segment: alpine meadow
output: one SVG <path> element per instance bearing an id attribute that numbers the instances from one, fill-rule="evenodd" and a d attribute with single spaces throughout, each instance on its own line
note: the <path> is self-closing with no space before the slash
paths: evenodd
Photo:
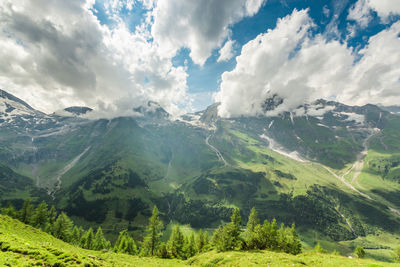
<path id="1" fill-rule="evenodd" d="M 0 2 L 0 266 L 348 266 L 400 266 L 400 4 L 395 0 L 293 0 L 54 0 L 5 0 Z"/>

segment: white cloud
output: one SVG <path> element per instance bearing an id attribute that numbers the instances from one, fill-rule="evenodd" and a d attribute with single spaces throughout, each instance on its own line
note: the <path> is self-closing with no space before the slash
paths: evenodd
<path id="1" fill-rule="evenodd" d="M 216 101 L 222 102 L 219 108 L 219 115 L 226 117 L 233 117 L 243 115 L 254 115 L 263 113 L 262 105 L 266 99 L 277 95 L 284 99 L 283 103 L 266 115 L 275 115 L 283 111 L 295 111 L 299 105 L 321 98 L 335 100 L 353 105 L 358 104 L 375 103 L 394 104 L 400 102 L 400 55 L 398 51 L 400 44 L 400 22 L 395 23 L 388 29 L 381 32 L 370 38 L 366 47 L 358 52 L 353 50 L 344 43 L 334 40 L 328 41 L 325 36 L 320 35 L 312 36 L 310 32 L 314 24 L 305 10 L 294 10 L 292 14 L 278 21 L 276 28 L 258 36 L 253 40 L 244 45 L 240 55 L 236 58 L 237 64 L 234 70 L 223 74 L 219 92 L 215 96 Z M 361 56 L 360 61 L 355 60 Z"/>
<path id="2" fill-rule="evenodd" d="M 364 28 L 368 26 L 373 17 L 372 16 L 370 7 L 368 4 L 367 0 L 360 0 L 357 2 L 350 8 L 349 13 L 347 19 L 356 21 L 360 26 L 362 28 Z"/>
<path id="3" fill-rule="evenodd" d="M 227 40 L 224 45 L 219 51 L 220 56 L 218 57 L 217 62 L 227 61 L 227 60 L 231 59 L 234 55 L 234 49 L 235 41 L 229 40 Z"/>
<path id="4" fill-rule="evenodd" d="M 170 59 L 158 54 L 158 48 L 149 39 L 150 33 L 143 27 L 132 34 L 122 20 L 115 24 L 113 28 L 103 27 L 89 9 L 93 6 L 93 1 L 86 2 L 75 0 L 66 1 L 28 0 L 15 1 L 5 0 L 0 3 L 0 26 L 3 30 L 0 34 L 0 87 L 22 98 L 45 112 L 52 112 L 66 106 L 77 105 L 86 105 L 91 107 L 117 110 L 126 109 L 139 104 L 148 99 L 160 102 L 169 112 L 179 112 L 178 105 L 187 102 L 186 89 L 186 71 L 184 67 L 174 67 Z M 116 0 L 115 8 L 119 5 Z"/>
<path id="5" fill-rule="evenodd" d="M 400 2 L 397 0 L 358 0 L 350 9 L 348 19 L 357 21 L 362 28 L 366 27 L 372 19 L 371 10 L 375 11 L 382 21 L 384 23 L 389 23 L 392 16 L 399 15 L 400 13 Z"/>
<path id="6" fill-rule="evenodd" d="M 220 47 L 223 42 L 230 34 L 230 26 L 245 17 L 253 16 L 260 8 L 265 0 L 204 0 L 200 1 L 164 0 L 158 0 L 152 12 L 152 16 L 154 21 L 151 32 L 155 41 L 159 46 L 161 54 L 167 57 L 172 57 L 183 47 L 190 49 L 190 56 L 195 64 L 203 65 L 214 49 Z"/>
<path id="7" fill-rule="evenodd" d="M 388 22 L 391 16 L 400 14 L 400 2 L 397 0 L 368 0 L 368 3 L 371 8 L 376 11 L 378 15 L 384 22 Z"/>

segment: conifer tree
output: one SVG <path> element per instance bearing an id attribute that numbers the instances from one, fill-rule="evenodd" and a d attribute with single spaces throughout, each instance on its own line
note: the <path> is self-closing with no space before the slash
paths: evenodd
<path id="1" fill-rule="evenodd" d="M 74 226 L 72 232 L 70 242 L 75 245 L 80 245 L 80 241 L 81 237 L 79 229 L 77 226 Z"/>
<path id="2" fill-rule="evenodd" d="M 93 249 L 96 250 L 102 250 L 108 248 L 107 245 L 107 240 L 105 238 L 102 230 L 101 227 L 98 227 L 98 228 L 95 235 Z"/>
<path id="3" fill-rule="evenodd" d="M 93 228 L 92 230 L 91 226 L 84 236 L 83 240 L 83 248 L 88 249 L 94 249 L 94 237 Z"/>
<path id="4" fill-rule="evenodd" d="M 231 217 L 231 222 L 222 227 L 217 229 L 214 233 L 213 240 L 216 247 L 218 251 L 222 251 L 233 250 L 241 246 L 242 241 L 240 237 L 241 229 L 241 224 L 242 220 L 240 214 L 239 209 L 235 208 Z"/>
<path id="5" fill-rule="evenodd" d="M 354 255 L 358 258 L 364 258 L 365 254 L 365 252 L 363 248 L 364 247 L 358 246 L 357 246 L 354 251 Z"/>
<path id="6" fill-rule="evenodd" d="M 163 224 L 159 217 L 159 212 L 156 206 L 154 206 L 153 210 L 152 215 L 149 220 L 149 224 L 147 228 L 147 234 L 144 240 L 144 244 L 145 254 L 147 254 L 153 256 L 156 254 L 158 246 L 159 246 L 160 242 L 160 238 L 162 234 L 161 232 L 163 225 Z"/>
<path id="7" fill-rule="evenodd" d="M 7 203 L 6 207 L 2 209 L 2 212 L 3 214 L 13 218 L 17 218 L 17 212 L 14 206 L 11 202 L 7 202 Z"/>
<path id="8" fill-rule="evenodd" d="M 114 249 L 115 252 L 124 253 L 128 254 L 135 255 L 138 253 L 138 250 L 136 245 L 133 239 L 129 235 L 127 230 L 122 230 L 124 231 L 120 232 L 117 240 L 115 244 Z"/>
<path id="9" fill-rule="evenodd" d="M 302 250 L 302 246 L 297 233 L 295 229 L 295 224 L 293 223 L 290 229 L 290 238 L 291 240 L 289 250 L 288 252 L 295 255 L 300 254 Z"/>
<path id="10" fill-rule="evenodd" d="M 28 224 L 32 221 L 31 220 L 33 213 L 34 208 L 33 207 L 29 198 L 24 201 L 22 209 L 19 212 L 19 216 L 18 216 L 20 221 L 26 224 Z"/>
<path id="11" fill-rule="evenodd" d="M 251 210 L 248 221 L 247 226 L 247 231 L 252 232 L 254 232 L 255 227 L 260 224 L 258 216 L 258 214 L 255 208 L 253 207 Z"/>
<path id="12" fill-rule="evenodd" d="M 48 218 L 50 225 L 53 225 L 57 217 L 57 212 L 54 205 L 53 204 L 48 212 Z"/>
<path id="13" fill-rule="evenodd" d="M 181 230 L 180 229 L 179 225 L 176 225 L 173 229 L 168 242 L 168 249 L 172 257 L 181 259 L 185 259 L 185 253 L 184 249 L 185 245 L 185 238 Z"/>
<path id="14" fill-rule="evenodd" d="M 259 221 L 258 214 L 254 206 L 251 210 L 249 217 L 245 234 L 246 238 L 246 245 L 248 249 L 254 249 L 258 248 L 258 243 L 260 236 L 255 232 L 256 228 L 256 227 L 260 225 Z"/>
<path id="15" fill-rule="evenodd" d="M 185 253 L 187 258 L 193 257 L 196 253 L 196 247 L 195 236 L 193 232 L 190 236 L 191 237 L 187 237 L 185 241 Z"/>
<path id="16" fill-rule="evenodd" d="M 167 246 L 164 242 L 161 242 L 158 250 L 157 254 L 160 258 L 164 258 L 165 259 L 170 258 L 170 257 Z"/>
<path id="17" fill-rule="evenodd" d="M 202 229 L 200 229 L 197 236 L 196 245 L 196 249 L 198 252 L 199 253 L 204 252 L 208 243 L 208 237 L 207 233 L 202 231 Z"/>
<path id="18" fill-rule="evenodd" d="M 36 227 L 44 229 L 48 221 L 48 208 L 47 204 L 43 201 L 42 201 L 35 210 L 33 215 L 32 217 L 31 224 Z"/>
<path id="19" fill-rule="evenodd" d="M 57 218 L 52 227 L 52 233 L 55 237 L 67 242 L 70 240 L 71 232 L 73 226 L 72 222 L 64 212 L 62 212 Z"/>
<path id="20" fill-rule="evenodd" d="M 278 246 L 278 227 L 275 217 L 272 221 L 272 222 L 270 225 L 269 239 L 267 245 L 267 247 L 273 250 L 277 250 Z"/>

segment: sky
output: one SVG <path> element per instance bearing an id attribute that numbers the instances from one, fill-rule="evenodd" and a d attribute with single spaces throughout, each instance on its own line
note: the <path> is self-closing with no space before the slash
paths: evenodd
<path id="1" fill-rule="evenodd" d="M 202 110 L 212 103 L 221 102 L 218 111 L 221 117 L 232 117 L 263 114 L 262 104 L 270 97 L 279 96 L 284 102 L 274 112 L 293 111 L 300 105 L 322 98 L 352 105 L 363 105 L 369 103 L 384 105 L 398 105 L 400 101 L 400 0 L 107 0 L 1 0 L 0 5 L 0 88 L 21 98 L 37 109 L 49 113 L 71 106 L 87 106 L 106 116 L 123 116 L 132 114 L 132 109 L 150 100 L 157 102 L 173 115 Z"/>

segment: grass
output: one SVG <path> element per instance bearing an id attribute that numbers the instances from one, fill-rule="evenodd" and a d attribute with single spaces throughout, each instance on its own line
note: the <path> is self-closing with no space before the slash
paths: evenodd
<path id="1" fill-rule="evenodd" d="M 358 266 L 400 266 L 399 264 L 384 263 L 369 259 L 364 259 L 350 258 L 342 256 L 338 256 L 330 254 L 323 254 L 311 252 L 303 253 L 295 256 L 290 254 L 265 251 L 233 252 L 218 253 L 213 251 L 196 256 L 186 261 L 189 265 L 210 266 L 270 266 L 268 267 L 277 266 L 324 266 L 328 267 L 347 266 L 351 267 Z"/>
<path id="2" fill-rule="evenodd" d="M 0 266 L 31 266 L 35 265 L 50 266 L 184 266 L 183 262 L 178 260 L 166 260 L 155 258 L 132 256 L 124 254 L 118 254 L 111 252 L 104 252 L 87 250 L 76 247 L 55 238 L 39 230 L 3 215 L 0 215 Z"/>
<path id="3" fill-rule="evenodd" d="M 118 254 L 111 252 L 105 252 L 86 250 L 73 246 L 55 238 L 39 230 L 3 215 L 0 215 L 0 266 L 31 266 L 35 265 L 48 266 L 178 266 L 289 266 L 383 266 L 400 266 L 399 264 L 379 262 L 371 259 L 350 259 L 346 257 L 327 254 L 320 254 L 312 252 L 303 253 L 296 256 L 284 253 L 280 253 L 268 251 L 230 252 L 219 253 L 212 251 L 198 255 L 185 261 L 170 259 L 161 259 L 153 257 L 146 257 L 132 256 L 124 254 Z"/>

